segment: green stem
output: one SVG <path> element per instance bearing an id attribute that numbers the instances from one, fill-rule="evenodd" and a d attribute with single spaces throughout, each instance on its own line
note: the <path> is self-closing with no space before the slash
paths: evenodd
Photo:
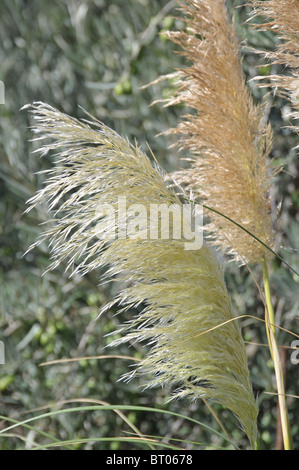
<path id="1" fill-rule="evenodd" d="M 276 336 L 275 317 L 274 310 L 272 302 L 269 279 L 267 263 L 264 255 L 262 261 L 262 266 L 264 286 L 265 295 L 267 308 L 267 312 L 265 316 L 266 327 L 266 331 L 272 359 L 274 360 L 271 342 L 269 334 L 269 327 L 272 330 L 275 341 L 276 341 Z"/>
<path id="2" fill-rule="evenodd" d="M 290 427 L 287 407 L 286 402 L 284 379 L 280 358 L 276 336 L 275 319 L 273 306 L 271 297 L 270 286 L 267 263 L 265 257 L 263 257 L 262 262 L 263 277 L 266 301 L 266 312 L 265 317 L 266 329 L 270 351 L 273 360 L 276 379 L 280 412 L 283 440 L 285 450 L 293 450 L 293 446 Z"/>

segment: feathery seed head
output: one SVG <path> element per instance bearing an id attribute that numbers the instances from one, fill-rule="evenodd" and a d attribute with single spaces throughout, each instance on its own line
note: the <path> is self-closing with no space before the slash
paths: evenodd
<path id="1" fill-rule="evenodd" d="M 169 38 L 181 47 L 181 52 L 191 64 L 179 72 L 180 84 L 175 97 L 166 101 L 167 106 L 183 103 L 194 111 L 184 116 L 176 128 L 166 132 L 178 134 L 180 148 L 190 151 L 191 167 L 176 172 L 174 176 L 177 181 L 193 191 L 196 196 L 205 204 L 236 222 L 268 246 L 272 247 L 274 237 L 269 209 L 269 190 L 272 180 L 271 170 L 267 160 L 271 148 L 272 134 L 270 126 L 264 123 L 262 106 L 255 106 L 246 86 L 241 66 L 234 26 L 229 23 L 224 0 L 211 1 L 207 0 L 188 0 L 180 3 L 186 26 L 185 31 L 169 32 Z M 224 250 L 240 261 L 258 262 L 268 250 L 235 224 L 221 216 L 208 210 L 207 214 L 211 220 L 210 229 L 215 234 L 216 244 L 221 243 Z"/>
<path id="2" fill-rule="evenodd" d="M 79 270 L 84 273 L 97 268 L 106 268 L 105 276 L 110 279 L 117 277 L 124 286 L 117 296 L 104 310 L 114 304 L 120 304 L 126 309 L 142 304 L 143 310 L 120 328 L 121 337 L 114 344 L 129 341 L 147 341 L 151 349 L 134 373 L 125 375 L 129 378 L 136 373 L 150 373 L 153 377 L 150 385 L 162 385 L 166 383 L 175 387 L 173 397 L 208 398 L 216 400 L 229 409 L 238 417 L 253 447 L 256 439 L 256 422 L 258 410 L 251 388 L 244 343 L 234 315 L 224 282 L 222 268 L 213 251 L 204 242 L 200 249 L 185 250 L 185 240 L 173 237 L 167 239 L 132 236 L 135 227 L 127 226 L 128 233 L 123 237 L 107 237 L 112 226 L 97 209 L 102 204 L 109 204 L 117 208 L 119 195 L 125 196 L 128 204 L 140 204 L 146 207 L 154 203 L 181 206 L 180 198 L 165 182 L 163 176 L 140 149 L 132 146 L 117 134 L 91 117 L 92 122 L 80 122 L 43 103 L 36 103 L 31 108 L 35 124 L 34 131 L 39 139 L 51 139 L 40 148 L 42 155 L 53 150 L 57 152 L 56 164 L 50 172 L 44 188 L 31 199 L 29 210 L 38 203 L 46 202 L 54 214 L 49 228 L 38 241 L 49 239 L 53 260 L 52 269 L 67 258 L 74 271 Z"/>
<path id="3" fill-rule="evenodd" d="M 255 29 L 275 31 L 278 35 L 280 41 L 277 47 L 271 51 L 256 51 L 262 54 L 273 63 L 280 64 L 286 67 L 286 73 L 279 75 L 271 75 L 267 77 L 255 77 L 258 79 L 271 79 L 264 86 L 276 87 L 283 97 L 289 100 L 292 106 L 293 110 L 289 117 L 295 120 L 295 122 L 299 120 L 299 4 L 298 0 L 264 0 L 266 1 L 250 0 L 253 7 L 253 12 L 251 16 L 251 20 L 260 15 L 266 22 L 253 25 Z M 295 131 L 299 132 L 299 126 L 295 124 L 292 126 Z"/>

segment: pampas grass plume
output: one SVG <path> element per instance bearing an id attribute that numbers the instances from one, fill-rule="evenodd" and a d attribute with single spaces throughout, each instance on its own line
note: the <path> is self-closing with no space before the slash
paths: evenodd
<path id="1" fill-rule="evenodd" d="M 166 106 L 182 103 L 193 111 L 182 117 L 177 127 L 166 132 L 179 135 L 179 148 L 189 152 L 190 167 L 177 171 L 173 176 L 176 181 L 192 191 L 200 201 L 220 214 L 207 210 L 206 212 L 211 221 L 208 227 L 215 236 L 215 243 L 240 263 L 248 262 L 256 263 L 269 254 L 265 245 L 273 249 L 274 237 L 270 207 L 269 190 L 271 186 L 274 174 L 269 164 L 268 159 L 272 143 L 272 133 L 270 125 L 264 122 L 264 108 L 254 104 L 245 82 L 239 55 L 239 47 L 234 26 L 229 21 L 224 0 L 187 0 L 180 3 L 185 29 L 177 32 L 169 31 L 169 38 L 180 47 L 180 53 L 186 58 L 189 65 L 178 72 L 179 83 L 176 94 L 164 102 Z M 236 224 L 243 227 L 261 241 L 263 245 Z"/>
<path id="2" fill-rule="evenodd" d="M 251 20 L 259 16 L 266 21 L 253 25 L 256 29 L 273 31 L 278 34 L 279 44 L 275 49 L 267 52 L 263 51 L 256 51 L 262 54 L 274 64 L 279 64 L 283 66 L 285 72 L 279 75 L 273 74 L 267 77 L 256 77 L 256 79 L 269 79 L 265 86 L 269 86 L 274 88 L 285 98 L 289 101 L 293 109 L 289 116 L 290 119 L 294 119 L 295 123 L 291 125 L 295 131 L 299 132 L 299 126 L 297 122 L 299 119 L 299 4 L 298 0 L 268 0 L 262 1 L 252 0 L 251 5 L 253 9 Z M 263 86 L 261 82 L 259 86 Z"/>
<path id="3" fill-rule="evenodd" d="M 42 144 L 39 150 L 42 155 L 55 151 L 56 163 L 50 170 L 44 187 L 29 202 L 28 211 L 40 203 L 46 203 L 53 216 L 49 227 L 36 242 L 48 241 L 53 259 L 52 269 L 62 262 L 68 261 L 68 269 L 83 273 L 102 268 L 106 270 L 105 278 L 118 280 L 123 287 L 108 308 L 115 303 L 126 309 L 143 304 L 143 310 L 120 328 L 121 337 L 114 344 L 129 341 L 146 341 L 151 348 L 133 373 L 127 374 L 125 378 L 131 378 L 135 373 L 150 374 L 151 378 L 146 384 L 160 386 L 166 384 L 173 387 L 173 398 L 186 397 L 193 399 L 203 398 L 215 400 L 230 410 L 237 416 L 253 447 L 256 441 L 258 409 L 253 394 L 250 382 L 245 348 L 223 279 L 222 267 L 213 250 L 205 242 L 200 250 L 185 250 L 183 240 L 139 238 L 128 232 L 125 238 L 112 237 L 104 218 L 98 211 L 99 205 L 108 203 L 116 207 L 119 195 L 126 196 L 128 204 L 142 204 L 148 208 L 152 203 L 182 204 L 177 194 L 167 185 L 162 171 L 151 164 L 150 160 L 138 147 L 134 146 L 91 116 L 85 122 L 74 119 L 46 104 L 38 102 L 29 107 L 34 120 L 33 132 Z"/>

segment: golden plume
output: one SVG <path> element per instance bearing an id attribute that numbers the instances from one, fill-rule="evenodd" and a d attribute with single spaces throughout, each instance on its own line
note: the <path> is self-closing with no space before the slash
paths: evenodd
<path id="1" fill-rule="evenodd" d="M 164 101 L 166 106 L 182 103 L 192 111 L 182 117 L 177 127 L 166 132 L 179 135 L 179 147 L 190 152 L 190 163 L 189 168 L 176 171 L 173 176 L 176 181 L 192 192 L 199 200 L 212 209 L 205 211 L 211 221 L 208 227 L 215 236 L 215 242 L 238 261 L 255 263 L 260 261 L 264 255 L 268 256 L 268 249 L 254 238 L 261 240 L 266 246 L 273 247 L 274 239 L 270 209 L 269 191 L 274 174 L 268 160 L 272 142 L 272 132 L 269 124 L 264 123 L 264 107 L 255 105 L 245 82 L 234 25 L 229 22 L 224 0 L 187 0 L 180 3 L 185 29 L 177 32 L 169 31 L 169 38 L 181 48 L 180 52 L 191 64 L 178 72 L 179 84 L 175 96 Z M 253 237 L 239 227 L 240 225 L 253 235 Z"/>
<path id="2" fill-rule="evenodd" d="M 279 43 L 275 49 L 271 51 L 257 51 L 261 53 L 274 64 L 281 64 L 284 68 L 284 72 L 279 75 L 273 74 L 267 77 L 256 77 L 256 79 L 271 79 L 266 85 L 259 85 L 274 87 L 283 97 L 289 101 L 293 109 L 289 116 L 290 119 L 294 119 L 295 123 L 291 125 L 295 131 L 299 132 L 299 125 L 295 122 L 299 120 L 299 4 L 298 0 L 268 0 L 262 1 L 252 0 L 253 12 L 251 16 L 251 20 L 259 16 L 267 21 L 260 24 L 254 24 L 255 29 L 274 31 L 278 35 Z"/>

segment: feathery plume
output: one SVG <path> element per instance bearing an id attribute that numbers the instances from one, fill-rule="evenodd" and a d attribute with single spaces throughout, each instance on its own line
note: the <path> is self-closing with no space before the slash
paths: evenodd
<path id="1" fill-rule="evenodd" d="M 134 210 L 149 209 L 152 204 L 175 205 L 174 222 L 182 203 L 173 188 L 169 188 L 161 171 L 154 167 L 146 155 L 137 147 L 131 145 L 112 130 L 90 116 L 91 121 L 81 122 L 64 114 L 44 103 L 36 103 L 29 107 L 35 122 L 33 129 L 37 140 L 51 139 L 49 143 L 44 143 L 39 150 L 42 155 L 53 150 L 57 152 L 56 164 L 49 172 L 49 176 L 43 188 L 30 201 L 28 210 L 45 201 L 53 213 L 53 219 L 48 230 L 43 233 L 37 244 L 48 239 L 53 259 L 51 269 L 68 258 L 68 267 L 84 274 L 94 269 L 105 268 L 105 278 L 118 280 L 123 287 L 107 309 L 113 304 L 121 305 L 124 310 L 142 304 L 144 310 L 120 327 L 121 338 L 112 344 L 129 341 L 146 341 L 152 348 L 134 372 L 125 376 L 129 379 L 136 373 L 152 374 L 150 385 L 168 384 L 174 387 L 173 397 L 205 398 L 215 400 L 236 414 L 253 447 L 256 440 L 256 423 L 258 410 L 251 387 L 244 343 L 230 301 L 224 282 L 222 268 L 214 252 L 204 242 L 200 249 L 186 249 L 185 239 L 174 238 L 148 237 L 147 219 L 141 219 L 141 228 L 136 237 L 134 224 L 127 223 L 125 236 L 115 235 L 114 221 L 99 208 L 115 208 L 120 216 L 119 197 L 126 198 L 126 204 Z"/>
<path id="2" fill-rule="evenodd" d="M 259 16 L 266 19 L 267 22 L 260 24 L 256 24 L 252 27 L 256 29 L 275 31 L 278 35 L 280 42 L 276 48 L 272 51 L 256 51 L 262 54 L 274 64 L 279 64 L 286 67 L 286 73 L 282 75 L 274 75 L 259 77 L 255 79 L 270 79 L 270 82 L 265 85 L 277 88 L 281 96 L 290 101 L 294 111 L 290 113 L 289 117 L 295 120 L 295 122 L 299 120 L 299 4 L 298 0 L 272 0 L 262 1 L 252 0 L 251 4 L 253 8 L 253 12 L 251 16 L 251 20 Z M 299 132 L 299 125 L 295 124 L 291 126 L 295 131 Z"/>
<path id="3" fill-rule="evenodd" d="M 271 217 L 269 211 L 270 204 L 268 191 L 272 182 L 271 170 L 268 164 L 268 157 L 271 148 L 272 134 L 270 126 L 265 123 L 263 117 L 263 106 L 255 106 L 246 85 L 239 57 L 239 49 L 234 26 L 229 22 L 225 2 L 221 0 L 214 1 L 204 0 L 187 0 L 180 3 L 186 30 L 177 32 L 169 31 L 169 38 L 181 48 L 180 53 L 187 58 L 190 65 L 178 72 L 179 84 L 174 96 L 164 102 L 166 106 L 182 103 L 192 109 L 192 113 L 183 116 L 177 127 L 166 132 L 179 135 L 179 147 L 190 152 L 190 167 L 177 171 L 174 175 L 176 181 L 192 191 L 203 203 L 239 224 L 272 249 L 274 237 Z M 251 236 L 229 220 L 211 211 L 206 211 L 212 223 L 209 227 L 219 245 L 235 259 L 242 262 L 259 262 L 264 254 L 268 257 L 268 250 Z"/>

